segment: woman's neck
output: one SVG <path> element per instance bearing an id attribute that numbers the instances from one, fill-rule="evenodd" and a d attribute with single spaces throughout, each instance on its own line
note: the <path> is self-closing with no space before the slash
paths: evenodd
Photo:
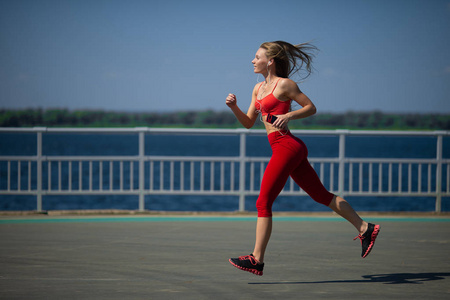
<path id="1" fill-rule="evenodd" d="M 268 85 L 272 84 L 275 81 L 277 77 L 275 76 L 267 75 L 265 78 L 265 84 Z"/>

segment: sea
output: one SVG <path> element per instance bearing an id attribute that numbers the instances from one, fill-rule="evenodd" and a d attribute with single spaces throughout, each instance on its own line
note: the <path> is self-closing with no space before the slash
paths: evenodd
<path id="1" fill-rule="evenodd" d="M 69 156 L 138 155 L 138 135 L 133 133 L 113 134 L 73 133 L 43 133 L 43 155 Z M 164 134 L 147 134 L 145 138 L 145 155 L 183 156 L 239 156 L 239 137 L 230 135 L 186 135 Z M 346 136 L 346 157 L 363 158 L 436 158 L 436 136 Z M 145 198 L 145 209 L 155 211 L 233 212 L 238 210 L 238 196 L 198 196 L 152 195 Z M 44 195 L 43 199 L 43 210 L 138 210 L 138 197 L 134 195 Z M 392 197 L 359 197 L 354 196 L 345 198 L 357 211 L 402 212 L 431 212 L 435 210 L 436 197 L 418 197 L 414 196 Z M 25 156 L 36 155 L 36 133 L 0 133 L 0 156 Z M 310 158 L 329 157 L 338 157 L 339 138 L 335 136 L 308 136 L 299 136 L 307 145 Z M 279 196 L 273 206 L 273 211 L 308 212 L 330 211 L 328 208 L 315 202 L 307 196 Z M 27 195 L 0 195 L 0 211 L 23 211 L 36 210 L 36 197 Z M 247 156 L 270 157 L 271 151 L 266 135 L 249 135 L 247 139 Z M 0 191 L 7 189 L 7 162 L 0 157 Z M 443 159 L 450 159 L 450 137 L 443 137 Z M 245 211 L 255 211 L 256 196 L 246 196 Z M 442 197 L 442 211 L 450 211 L 450 197 Z M 448 173 L 443 171 L 445 190 Z M 17 188 L 17 182 L 10 182 L 11 189 Z M 407 186 L 408 176 L 404 176 L 403 186 Z M 27 174 L 22 174 L 22 181 L 27 182 Z M 31 178 L 34 185 L 37 179 Z M 435 170 L 432 175 L 434 180 Z M 412 182 L 413 186 L 418 182 Z"/>

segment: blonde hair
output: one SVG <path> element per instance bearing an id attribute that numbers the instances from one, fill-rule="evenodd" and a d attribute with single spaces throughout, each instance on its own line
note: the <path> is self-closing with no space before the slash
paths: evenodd
<path id="1" fill-rule="evenodd" d="M 307 78 L 312 72 L 312 60 L 314 56 L 313 52 L 318 50 L 315 46 L 309 43 L 303 43 L 295 45 L 282 41 L 276 41 L 272 42 L 266 42 L 261 44 L 260 48 L 265 49 L 267 58 L 275 60 L 276 71 L 276 75 L 280 77 L 287 78 L 298 72 L 304 67 L 307 75 L 299 76 L 303 79 Z"/>

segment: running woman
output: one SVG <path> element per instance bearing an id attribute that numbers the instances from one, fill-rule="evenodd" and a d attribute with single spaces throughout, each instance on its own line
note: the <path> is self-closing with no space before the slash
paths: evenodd
<path id="1" fill-rule="evenodd" d="M 260 194 L 256 202 L 256 206 L 258 215 L 256 227 L 256 239 L 252 254 L 229 259 L 230 264 L 240 269 L 259 275 L 263 275 L 265 251 L 272 233 L 272 206 L 276 198 L 282 190 L 289 176 L 314 200 L 328 207 L 347 220 L 355 227 L 359 234 L 355 239 L 360 238 L 362 247 L 362 257 L 365 258 L 373 248 L 375 240 L 380 230 L 380 226 L 369 223 L 361 219 L 349 203 L 342 198 L 329 192 L 323 185 L 307 159 L 308 151 L 303 141 L 292 135 L 288 128 L 288 123 L 293 120 L 309 117 L 316 113 L 316 108 L 312 101 L 301 91 L 296 83 L 288 78 L 299 71 L 306 71 L 305 78 L 311 74 L 313 52 L 318 48 L 308 43 L 296 45 L 281 41 L 263 43 L 257 51 L 252 63 L 254 67 L 254 72 L 263 75 L 266 80 L 256 84 L 253 90 L 251 103 L 246 114 L 238 107 L 236 96 L 230 93 L 226 99 L 226 104 L 245 128 L 252 128 L 260 113 L 265 126 L 272 151 L 272 156 L 266 168 L 261 184 Z M 291 104 L 292 100 L 300 105 L 300 109 L 291 111 Z"/>

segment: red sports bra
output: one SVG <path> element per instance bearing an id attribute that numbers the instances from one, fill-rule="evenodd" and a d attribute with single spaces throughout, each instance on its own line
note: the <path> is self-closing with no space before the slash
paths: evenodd
<path id="1" fill-rule="evenodd" d="M 291 100 L 285 101 L 278 100 L 273 94 L 273 92 L 275 89 L 280 79 L 279 79 L 275 85 L 275 86 L 270 94 L 259 100 L 257 98 L 255 105 L 256 110 L 262 112 L 260 113 L 264 116 L 270 113 L 270 114 L 275 115 L 280 115 L 288 113 L 290 108 Z M 258 89 L 257 93 L 259 93 L 259 89 L 260 89 L 262 85 L 262 83 Z"/>

